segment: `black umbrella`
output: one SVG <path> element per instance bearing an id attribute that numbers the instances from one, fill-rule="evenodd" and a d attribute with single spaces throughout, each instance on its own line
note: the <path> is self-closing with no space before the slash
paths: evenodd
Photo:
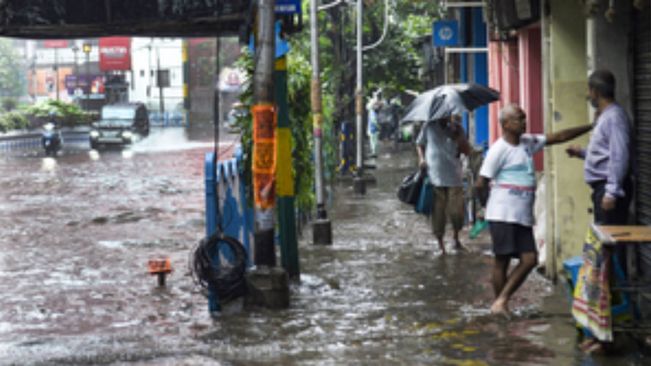
<path id="1" fill-rule="evenodd" d="M 404 116 L 400 122 L 402 124 L 410 122 L 421 121 L 426 122 L 440 119 L 448 117 L 454 114 L 460 114 L 464 112 L 468 112 L 486 104 L 499 100 L 500 96 L 498 91 L 482 85 L 470 83 L 468 84 L 455 84 L 443 85 L 420 94 L 409 106 Z"/>

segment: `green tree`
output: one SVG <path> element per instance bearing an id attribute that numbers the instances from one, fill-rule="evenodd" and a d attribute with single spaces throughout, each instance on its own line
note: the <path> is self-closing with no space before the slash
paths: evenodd
<path id="1" fill-rule="evenodd" d="M 17 53 L 13 45 L 13 41 L 5 38 L 0 38 L 0 96 L 9 96 L 18 97 L 24 95 L 25 89 L 25 82 L 26 78 L 25 74 L 25 70 L 21 63 L 21 58 Z"/>

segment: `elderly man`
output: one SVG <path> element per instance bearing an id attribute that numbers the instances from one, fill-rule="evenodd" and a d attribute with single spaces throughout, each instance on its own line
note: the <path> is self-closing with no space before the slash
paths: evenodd
<path id="1" fill-rule="evenodd" d="M 468 155 L 471 149 L 460 122 L 461 118 L 456 114 L 449 118 L 428 122 L 422 129 L 416 142 L 420 165 L 422 169 L 427 168 L 430 181 L 434 187 L 432 216 L 431 217 L 432 230 L 437 240 L 442 254 L 447 253 L 443 239 L 448 215 L 453 227 L 455 246 L 458 250 L 463 249 L 459 239 L 459 233 L 464 223 L 464 206 L 462 182 L 462 169 L 459 157 L 461 153 Z"/>
<path id="2" fill-rule="evenodd" d="M 526 134 L 526 114 L 519 106 L 511 104 L 504 107 L 499 116 L 503 134 L 490 148 L 481 168 L 476 186 L 481 201 L 484 206 L 488 197 L 486 216 L 489 226 L 495 256 L 492 281 L 496 298 L 491 307 L 491 312 L 497 314 L 509 314 L 508 302 L 512 295 L 521 285 L 537 264 L 537 252 L 532 229 L 534 223 L 533 210 L 536 187 L 536 181 L 533 156 L 545 146 L 566 142 L 590 130 L 592 125 L 581 126 L 545 135 Z M 514 257 L 519 259 L 518 265 L 508 274 L 510 260 Z M 492 182 L 489 197 L 487 187 Z"/>
<path id="3" fill-rule="evenodd" d="M 589 99 L 596 112 L 595 130 L 590 140 L 587 151 L 578 146 L 571 146 L 566 150 L 569 156 L 584 159 L 584 176 L 586 183 L 591 186 L 594 218 L 595 223 L 615 225 L 627 224 L 628 210 L 632 194 L 632 185 L 630 177 L 630 125 L 628 117 L 624 110 L 615 100 L 615 79 L 612 73 L 606 70 L 597 70 L 590 75 L 588 82 Z"/>

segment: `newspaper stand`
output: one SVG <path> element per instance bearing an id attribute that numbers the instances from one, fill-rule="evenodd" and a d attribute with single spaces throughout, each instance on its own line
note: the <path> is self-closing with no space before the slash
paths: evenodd
<path id="1" fill-rule="evenodd" d="M 604 250 L 607 250 L 611 253 L 615 252 L 624 253 L 625 261 L 625 281 L 616 281 L 610 290 L 629 295 L 629 311 L 633 316 L 628 321 L 613 323 L 613 333 L 628 333 L 634 336 L 642 336 L 651 335 L 651 319 L 645 319 L 644 313 L 641 308 L 643 298 L 651 299 L 651 281 L 641 276 L 637 259 L 637 250 L 639 246 L 651 243 L 651 226 L 605 226 L 592 224 L 592 229 L 596 236 L 601 241 Z"/>

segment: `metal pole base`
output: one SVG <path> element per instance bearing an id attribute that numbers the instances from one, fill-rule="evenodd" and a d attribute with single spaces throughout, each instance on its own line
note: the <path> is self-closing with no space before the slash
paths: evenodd
<path id="1" fill-rule="evenodd" d="M 358 195 L 365 195 L 366 193 L 366 180 L 362 177 L 356 176 L 353 180 L 353 185 L 354 193 Z"/>
<path id="2" fill-rule="evenodd" d="M 332 245 L 332 227 L 330 219 L 317 219 L 313 224 L 313 243 L 316 245 Z"/>

